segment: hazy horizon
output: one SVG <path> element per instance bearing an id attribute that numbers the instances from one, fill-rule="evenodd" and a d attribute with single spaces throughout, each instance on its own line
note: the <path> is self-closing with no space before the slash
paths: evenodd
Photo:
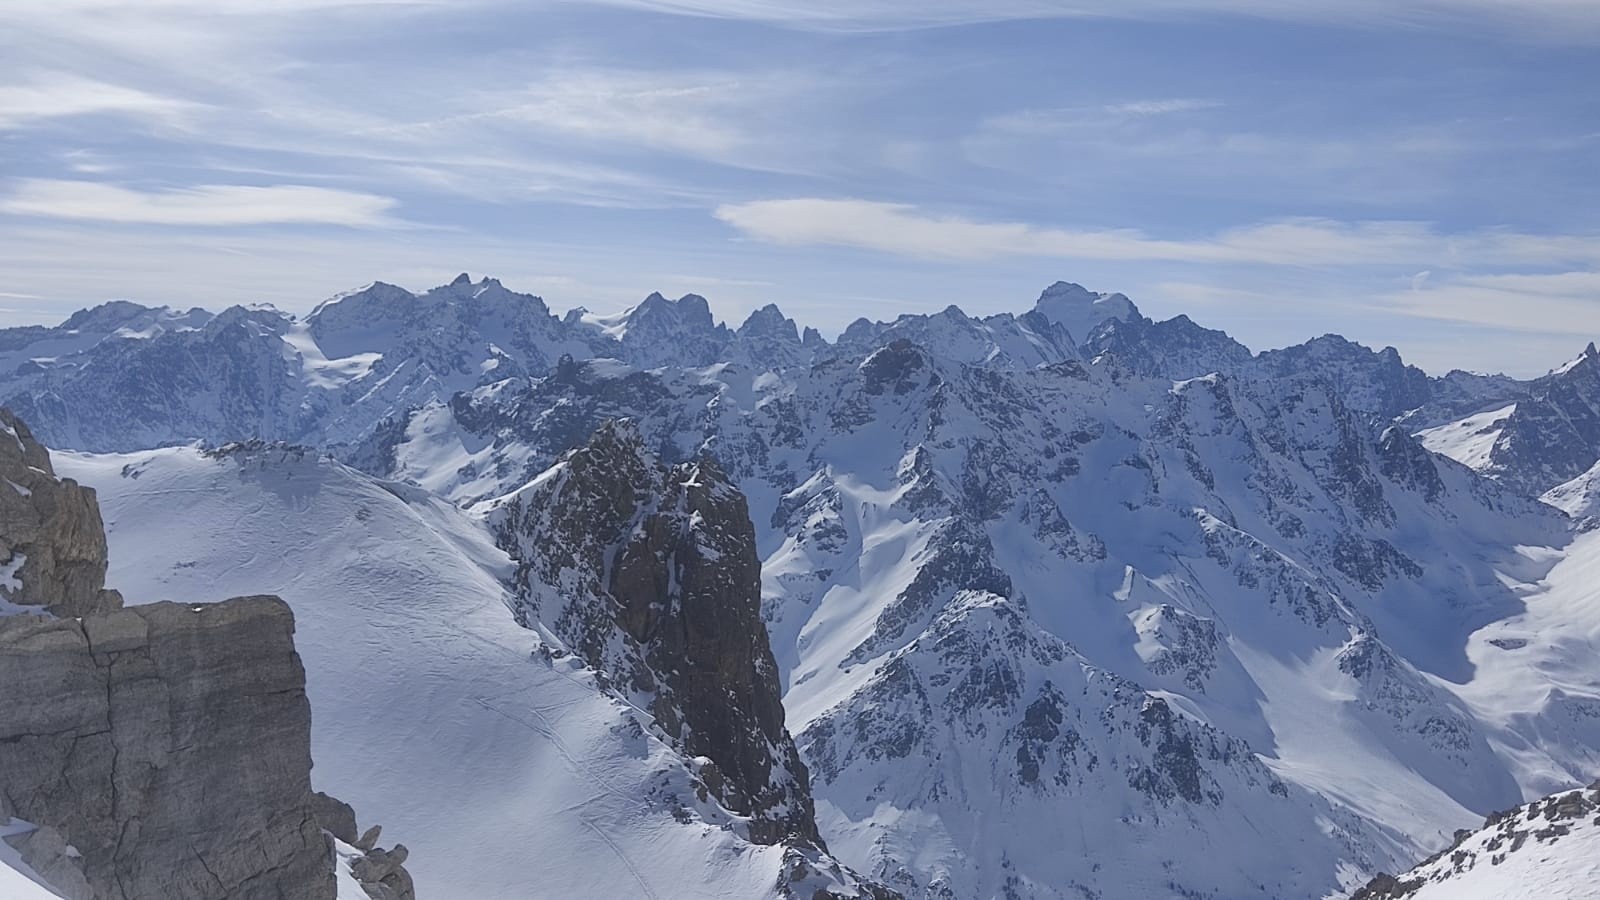
<path id="1" fill-rule="evenodd" d="M 0 8 L 0 153 L 8 172 L 0 181 L 0 325 L 47 324 L 106 299 L 215 309 L 257 301 L 300 313 L 330 294 L 378 279 L 422 290 L 466 269 L 544 297 L 555 308 L 623 309 L 651 292 L 704 294 L 719 318 L 735 323 L 768 301 L 829 334 L 860 316 L 881 320 L 958 305 L 972 316 L 1023 310 L 1042 287 L 1060 279 L 1130 296 L 1154 319 L 1186 314 L 1259 350 L 1334 332 L 1374 347 L 1392 345 L 1418 367 L 1542 374 L 1600 335 L 1600 190 L 1592 175 L 1600 113 L 1584 92 L 1550 88 L 1594 81 L 1600 16 L 1558 0 L 1506 5 L 1475 0 L 1297 5 L 1292 12 L 1247 0 L 1142 0 L 1130 3 L 806 4 L 736 0 L 474 3 L 325 0 L 131 3 L 75 0 Z"/>

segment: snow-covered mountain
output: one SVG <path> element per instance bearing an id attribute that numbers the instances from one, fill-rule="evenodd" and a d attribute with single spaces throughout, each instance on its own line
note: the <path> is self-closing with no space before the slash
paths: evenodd
<path id="1" fill-rule="evenodd" d="M 294 607 L 313 717 L 314 784 L 349 799 L 408 847 L 419 898 L 607 897 L 700 898 L 722 892 L 741 897 L 856 896 L 866 889 L 814 847 L 751 835 L 750 818 L 729 811 L 706 789 L 709 760 L 685 755 L 659 736 L 652 717 L 609 689 L 607 673 L 585 666 L 536 622 L 518 626 L 508 605 L 513 564 L 476 520 L 414 487 L 374 480 L 304 448 L 258 444 L 205 453 L 188 447 L 113 455 L 56 454 L 62 473 L 98 488 L 110 546 L 110 575 L 132 599 L 193 601 L 272 588 Z"/>
<path id="2" fill-rule="evenodd" d="M 1115 896 L 1128 887 L 1058 854 L 1022 853 L 1036 820 L 1082 818 L 1107 847 L 1161 847 L 1174 884 L 1207 896 L 1291 895 L 1338 887 L 1340 874 L 1411 857 L 1494 805 L 1579 777 L 1597 762 L 1584 746 L 1540 737 L 1541 703 L 1489 721 L 1472 704 L 1479 631 L 1523 605 L 1514 583 L 1534 582 L 1571 539 L 1563 516 L 1425 451 L 1399 427 L 1376 428 L 1327 388 L 1274 393 L 1263 383 L 1212 377 L 1176 383 L 1132 374 L 1109 359 L 1020 370 L 953 363 L 900 339 L 860 360 L 836 359 L 778 378 L 732 367 L 646 372 L 584 362 L 544 379 L 487 387 L 418 414 L 389 452 L 398 472 L 451 472 L 429 486 L 468 504 L 484 502 L 552 465 L 569 438 L 624 415 L 669 459 L 714 454 L 750 498 L 763 558 L 764 598 L 791 721 L 813 776 L 825 833 L 845 860 L 909 892 L 961 897 L 1074 883 Z M 1342 846 L 1315 869 L 1306 858 L 1224 862 L 1219 873 L 1193 853 L 1237 815 L 1249 826 L 1326 849 L 1320 830 L 1341 822 Z M 1020 737 L 1062 697 L 1081 756 L 1045 757 Z M 1203 730 L 1162 741 L 1135 726 L 1144 710 L 1180 710 L 1171 724 Z M 1174 763 L 1175 747 L 1211 747 Z M 1352 789 L 1381 773 L 1382 792 Z M 1047 758 L 1062 780 L 1040 780 Z M 1179 791 L 1171 765 L 1190 778 Z"/>
<path id="3" fill-rule="evenodd" d="M 958 309 L 853 325 L 831 344 L 769 305 L 734 330 L 714 321 L 703 298 L 651 298 L 619 315 L 551 314 L 541 300 L 468 278 L 420 295 L 381 284 L 328 302 L 302 321 L 267 310 L 234 310 L 137 335 L 91 334 L 51 357 L 37 334 L 4 338 L 28 369 L 0 380 L 0 396 L 46 421 L 38 431 L 88 450 L 258 436 L 312 441 L 348 465 L 261 448 L 213 456 L 188 448 L 63 458 L 103 495 L 116 571 L 125 545 L 151 578 L 249 580 L 302 604 L 330 595 L 294 592 L 316 572 L 358 598 L 303 646 L 318 716 L 364 722 L 327 755 L 376 746 L 441 784 L 419 804 L 476 796 L 466 775 L 435 773 L 436 759 L 477 754 L 510 779 L 500 805 L 509 841 L 573 857 L 611 847 L 658 896 L 687 895 L 713 878 L 772 880 L 800 855 L 840 892 L 873 891 L 851 869 L 910 898 L 1327 897 L 1356 889 L 1377 871 L 1402 871 L 1493 810 L 1591 780 L 1600 769 L 1600 536 L 1575 518 L 1596 514 L 1600 443 L 1583 411 L 1600 405 L 1583 360 L 1534 382 L 1456 372 L 1439 379 L 1335 335 L 1261 355 L 1184 317 L 1153 322 L 1124 297 L 1057 283 L 1024 313 L 973 318 Z M 506 892 L 512 861 L 467 867 L 466 821 L 442 822 L 376 797 L 373 769 L 318 758 L 320 775 L 415 846 L 417 882 Z M 488 739 L 528 703 L 553 716 L 560 758 Z M 382 736 L 409 716 L 449 743 L 409 757 Z M 375 699 L 339 687 L 369 665 L 401 684 Z M 535 773 L 604 771 L 612 791 L 545 784 Z M 609 896 L 571 865 L 553 875 L 570 896 Z M 722 690 L 748 714 L 705 716 L 705 698 Z M 180 568 L 187 541 L 218 549 Z M 602 797 L 656 800 L 627 813 Z M 473 637 L 440 639 L 466 621 Z"/>
<path id="4" fill-rule="evenodd" d="M 1600 462 L 1600 353 L 1592 341 L 1580 355 L 1544 376 L 1465 415 L 1423 430 L 1419 435 L 1428 446 L 1532 497 L 1550 491 L 1559 497 L 1583 491 L 1579 485 L 1567 486 Z"/>

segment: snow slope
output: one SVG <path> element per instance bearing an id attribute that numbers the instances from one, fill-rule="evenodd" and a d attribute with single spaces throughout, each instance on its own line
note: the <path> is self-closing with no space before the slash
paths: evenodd
<path id="1" fill-rule="evenodd" d="M 1490 816 L 1480 830 L 1461 833 L 1450 847 L 1399 877 L 1375 881 L 1356 900 L 1588 900 L 1600 893 L 1600 781 L 1588 789 L 1566 791 Z"/>
<path id="2" fill-rule="evenodd" d="M 540 635 L 513 624 L 499 580 L 510 564 L 475 523 L 415 488 L 384 484 L 302 451 L 268 447 L 211 457 L 188 447 L 108 456 L 56 453 L 57 471 L 98 489 L 112 555 L 109 578 L 132 603 L 169 599 L 198 602 L 251 593 L 279 593 L 294 607 L 313 711 L 314 784 L 362 809 L 363 820 L 383 824 L 385 840 L 407 844 L 419 895 L 435 900 L 544 897 L 757 898 L 775 895 L 783 848 L 750 846 L 722 825 L 717 810 L 696 803 L 683 761 L 646 733 L 640 715 L 600 693 L 591 674 L 568 658 L 551 658 Z"/>
<path id="3" fill-rule="evenodd" d="M 1583 737 L 1533 694 L 1544 689 L 1538 670 L 1515 674 L 1531 691 L 1496 707 L 1472 689 L 1493 667 L 1480 632 L 1522 612 L 1571 539 L 1563 517 L 1428 452 L 1397 427 L 1380 429 L 1315 381 L 1289 389 L 1215 376 L 1175 382 L 1138 376 L 1108 357 L 1026 369 L 964 364 L 900 339 L 860 357 L 835 357 L 780 377 L 733 365 L 642 372 L 578 363 L 556 376 L 487 386 L 416 415 L 392 458 L 468 504 L 521 484 L 609 416 L 633 417 L 651 445 L 675 460 L 712 452 L 748 495 L 762 556 L 765 615 L 786 683 L 785 708 L 810 768 L 830 847 L 847 863 L 919 896 L 983 896 L 1002 890 L 1042 898 L 1072 882 L 1109 898 L 1141 896 L 1150 886 L 1033 844 L 1034 823 L 1047 819 L 1104 839 L 1107 859 L 1120 847 L 1146 847 L 1178 887 L 1205 896 L 1295 895 L 1347 886 L 1373 868 L 1411 859 L 1483 813 L 1549 787 L 1582 767 Z M 1056 706 L 1086 755 L 1057 782 L 1043 757 L 1017 762 L 1031 716 Z M 1255 860 L 1200 850 L 1208 833 L 1265 832 L 1298 849 Z M 1144 718 L 1144 709 L 1175 709 L 1197 732 L 1173 731 L 1172 747 L 1215 747 L 1176 766 L 1199 780 L 1171 780 L 1174 760 Z M 1004 687 L 975 709 L 973 695 L 950 686 L 991 677 Z M 469 450 L 471 465 L 435 468 L 429 461 Z M 980 654 L 950 655 L 956 645 L 986 648 Z"/>
<path id="4" fill-rule="evenodd" d="M 1418 432 L 1416 436 L 1428 449 L 1475 469 L 1480 469 L 1488 465 L 1492 451 L 1506 420 L 1516 409 L 1515 403 L 1468 416 L 1464 418 Z"/>

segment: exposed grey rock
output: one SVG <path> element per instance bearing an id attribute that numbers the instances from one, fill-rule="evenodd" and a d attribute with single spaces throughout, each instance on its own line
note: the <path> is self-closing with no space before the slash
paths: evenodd
<path id="1" fill-rule="evenodd" d="M 750 817 L 750 839 L 762 844 L 790 840 L 820 846 L 805 769 L 784 726 L 777 669 L 760 614 L 760 564 L 745 499 L 716 464 L 707 458 L 667 469 L 646 451 L 637 430 L 623 422 L 605 424 L 587 445 L 567 456 L 565 477 L 545 482 L 503 507 L 496 520 L 498 541 L 522 561 L 516 578 L 523 594 L 519 621 L 552 621 L 573 648 L 627 691 L 645 696 L 658 725 L 689 755 L 711 758 L 717 772 L 707 780 L 725 806 Z M 545 600 L 539 593 L 561 583 L 576 589 Z M 583 573 L 577 581 L 557 575 L 564 568 Z"/>
<path id="2" fill-rule="evenodd" d="M 36 873 L 47 881 L 56 892 L 68 900 L 94 900 L 94 894 L 84 874 L 81 855 L 57 829 L 48 825 L 6 838 L 7 843 L 17 850 L 22 860 Z"/>
<path id="3" fill-rule="evenodd" d="M 321 792 L 311 794 L 310 803 L 319 826 L 339 840 L 349 844 L 355 845 L 357 841 L 357 820 L 353 808 L 348 804 Z"/>
<path id="4" fill-rule="evenodd" d="M 54 475 L 47 452 L 9 410 L 0 409 L 0 567 L 10 562 L 0 594 L 14 613 L 0 605 L 0 681 L 7 693 L 0 711 L 0 821 L 15 817 L 37 827 L 8 839 L 30 866 L 70 900 L 332 900 L 336 892 L 327 832 L 347 842 L 356 840 L 356 817 L 349 805 L 310 790 L 310 711 L 302 665 L 293 645 L 294 619 L 289 607 L 277 597 L 254 596 L 201 605 L 159 603 L 122 609 L 120 594 L 105 590 L 106 543 L 94 492 Z M 369 853 L 374 878 L 396 900 L 414 900 L 404 847 Z"/>
<path id="5" fill-rule="evenodd" d="M 0 792 L 16 817 L 55 829 L 82 854 L 82 873 L 95 898 L 332 898 L 334 888 L 327 847 L 310 805 L 310 710 L 304 691 L 304 671 L 292 644 L 293 614 L 277 597 L 248 597 L 200 606 L 162 603 L 126 609 L 81 621 L 22 615 L 0 618 L 0 682 L 7 685 L 8 701 L 0 722 Z"/>
<path id="6" fill-rule="evenodd" d="M 112 609 L 121 604 L 115 592 L 105 590 L 106 546 L 103 527 L 93 490 L 68 479 L 56 479 L 46 449 L 35 440 L 29 428 L 8 409 L 0 408 L 0 537 L 0 571 L 6 571 L 10 578 L 0 578 L 0 600 L 21 606 L 38 606 L 53 614 L 76 617 Z"/>

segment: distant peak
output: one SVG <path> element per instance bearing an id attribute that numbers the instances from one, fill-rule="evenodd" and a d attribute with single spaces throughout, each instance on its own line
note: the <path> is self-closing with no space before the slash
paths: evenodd
<path id="1" fill-rule="evenodd" d="M 451 281 L 449 286 L 454 287 L 469 285 L 472 283 L 470 275 L 466 272 L 462 272 Z"/>
<path id="2" fill-rule="evenodd" d="M 785 316 L 776 304 L 769 303 L 751 312 L 737 332 L 742 335 L 768 335 L 787 338 L 794 341 L 800 340 L 796 324 Z"/>
<path id="3" fill-rule="evenodd" d="M 1095 326 L 1107 320 L 1128 320 L 1139 316 L 1139 311 L 1125 295 L 1118 293 L 1106 294 L 1093 292 L 1075 283 L 1059 281 L 1044 289 L 1033 308 L 1050 321 L 1066 328 L 1074 341 L 1084 343 Z"/>
<path id="4" fill-rule="evenodd" d="M 1582 353 L 1568 362 L 1556 369 L 1552 370 L 1552 375 L 1563 375 L 1581 368 L 1587 371 L 1594 371 L 1596 366 L 1600 366 L 1600 351 L 1597 351 L 1596 342 L 1590 341 Z"/>
<path id="5" fill-rule="evenodd" d="M 1093 300 L 1098 296 L 1081 285 L 1073 282 L 1057 281 L 1045 289 L 1040 295 L 1040 299 L 1068 297 L 1081 297 L 1087 300 Z"/>

